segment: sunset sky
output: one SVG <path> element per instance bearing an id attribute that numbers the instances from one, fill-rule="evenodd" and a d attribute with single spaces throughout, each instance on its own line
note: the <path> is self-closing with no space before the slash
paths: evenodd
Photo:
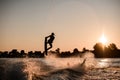
<path id="1" fill-rule="evenodd" d="M 85 47 L 88 49 L 93 49 L 93 47 L 99 40 L 103 33 L 107 40 L 107 43 L 115 43 L 119 49 L 120 47 L 120 0 L 0 0 L 0 51 L 10 50 L 15 49 L 28 51 L 33 50 L 31 51 L 38 50 L 43 51 L 44 49 L 44 37 L 50 35 L 52 31 L 53 32 L 55 33 L 55 40 L 53 44 L 53 48 L 50 50 L 55 50 L 55 49 L 60 47 L 61 51 L 66 51 L 70 50 L 71 51 L 75 48 L 79 48 L 77 49 L 82 50 L 83 47 Z"/>

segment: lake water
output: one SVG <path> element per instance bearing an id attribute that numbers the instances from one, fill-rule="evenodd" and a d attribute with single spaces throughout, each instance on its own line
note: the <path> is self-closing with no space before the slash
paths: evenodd
<path id="1" fill-rule="evenodd" d="M 83 58 L 0 58 L 0 80 L 81 80 L 80 77 L 85 75 L 83 74 L 88 71 L 87 70 L 94 68 L 94 69 L 97 68 L 97 69 L 102 68 L 100 69 L 107 68 L 120 68 L 120 58 L 87 58 L 86 60 Z"/>

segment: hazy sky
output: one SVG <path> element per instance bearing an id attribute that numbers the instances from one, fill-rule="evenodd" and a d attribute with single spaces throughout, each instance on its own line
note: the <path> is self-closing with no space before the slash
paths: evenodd
<path id="1" fill-rule="evenodd" d="M 115 43 L 119 49 L 120 47 L 120 0 L 0 0 L 0 51 L 2 51 L 16 49 L 20 50 L 23 49 L 27 51 L 32 50 L 38 50 L 43 51 L 44 47 L 44 37 L 54 32 L 56 35 L 55 41 L 54 41 L 52 50 L 56 50 L 54 49 L 59 48 L 63 51 L 74 50 L 72 49 L 77 48 L 80 50 L 84 47 L 88 48 L 89 49 L 93 49 L 93 47 L 99 40 L 99 39 L 104 31 L 104 33 L 108 41 L 108 43 Z"/>

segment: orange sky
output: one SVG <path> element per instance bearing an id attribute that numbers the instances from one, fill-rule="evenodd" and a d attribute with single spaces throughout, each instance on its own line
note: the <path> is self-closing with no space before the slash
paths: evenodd
<path id="1" fill-rule="evenodd" d="M 63 51 L 74 50 L 72 49 L 77 48 L 81 51 L 83 47 L 89 48 L 87 49 L 92 49 L 95 43 L 98 42 L 103 32 L 107 39 L 108 39 L 108 43 L 114 43 L 120 48 L 120 19 L 119 12 L 120 14 L 120 1 L 118 0 L 50 0 L 46 1 L 42 0 L 31 1 L 27 0 L 17 1 L 11 1 L 7 0 L 5 1 L 1 1 L 0 6 L 1 4 L 1 9 L 0 7 L 1 12 L 0 17 L 1 17 L 0 22 L 0 38 L 1 36 L 0 45 L 0 51 L 10 50 L 14 49 L 14 48 L 19 50 L 23 49 L 27 51 L 32 50 L 38 50 L 43 51 L 44 49 L 44 37 L 54 32 L 56 35 L 55 41 L 54 41 L 52 50 L 56 50 L 54 49 L 59 48 Z"/>

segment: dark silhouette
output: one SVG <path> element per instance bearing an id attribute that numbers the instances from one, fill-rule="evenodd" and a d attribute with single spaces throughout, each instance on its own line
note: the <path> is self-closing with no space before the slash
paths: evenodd
<path id="1" fill-rule="evenodd" d="M 74 57 L 81 56 L 82 53 L 76 48 L 72 50 L 74 51 L 72 52 L 68 51 L 62 52 L 61 53 L 55 52 L 57 53 L 57 57 L 65 58 L 70 57 Z"/>
<path id="2" fill-rule="evenodd" d="M 95 55 L 95 57 L 100 58 L 119 58 L 120 56 L 120 50 L 116 47 L 117 46 L 113 43 L 109 45 L 107 46 L 109 47 L 107 47 L 101 43 L 96 43 L 94 46 L 94 51 L 93 52 Z"/>
<path id="3" fill-rule="evenodd" d="M 37 51 L 33 52 L 34 51 L 29 51 L 28 53 L 28 57 L 31 58 L 43 58 L 44 56 L 43 52 L 42 54 L 41 51 Z"/>
<path id="4" fill-rule="evenodd" d="M 0 58 L 24 58 L 28 57 L 29 58 L 44 58 L 44 54 L 42 53 L 40 52 L 42 51 L 36 51 L 32 52 L 34 51 L 30 51 L 27 53 L 26 54 L 24 50 L 19 51 L 21 52 L 17 51 L 17 49 L 14 49 L 9 52 L 7 51 L 2 52 L 1 50 L 0 53 Z"/>
<path id="5" fill-rule="evenodd" d="M 79 51 L 76 47 L 73 51 L 73 53 L 79 53 Z"/>
<path id="6" fill-rule="evenodd" d="M 21 49 L 20 54 L 21 59 L 22 57 L 26 57 L 26 54 L 24 50 L 22 50 Z"/>
<path id="7" fill-rule="evenodd" d="M 13 50 L 9 52 L 9 56 L 12 58 L 15 57 L 13 58 L 17 57 L 16 58 L 20 56 L 20 53 L 16 50 L 18 49 L 13 49 Z"/>
<path id="8" fill-rule="evenodd" d="M 0 52 L 1 56 L 1 58 L 5 58 L 9 56 L 8 51 L 3 51 L 5 52 Z"/>
<path id="9" fill-rule="evenodd" d="M 54 35 L 56 34 L 52 33 L 50 33 L 52 34 L 46 37 L 48 39 L 49 38 L 49 39 L 48 41 L 47 39 L 47 43 L 51 46 L 50 47 L 46 49 L 48 50 L 52 48 L 53 39 L 54 40 L 55 39 Z"/>
<path id="10" fill-rule="evenodd" d="M 91 52 L 89 50 L 84 47 L 82 50 L 82 53 Z"/>
<path id="11" fill-rule="evenodd" d="M 54 33 L 50 33 L 52 34 L 46 37 L 45 38 L 45 52 L 47 56 L 47 51 L 52 48 L 52 44 L 54 39 L 55 39 L 55 34 Z M 47 47 L 47 44 L 49 44 L 49 47 Z"/>
<path id="12" fill-rule="evenodd" d="M 74 48 L 72 52 L 68 51 L 61 52 L 60 49 L 61 48 L 58 48 L 54 51 L 49 50 L 51 51 L 49 51 L 51 56 L 51 54 L 57 57 L 63 58 L 72 57 L 83 57 L 81 56 L 85 54 L 83 53 L 87 53 L 92 52 L 95 56 L 97 58 L 120 58 L 120 49 L 115 45 L 117 44 L 112 43 L 107 46 L 103 45 L 105 44 L 100 43 L 96 43 L 93 48 L 95 50 L 90 50 L 85 48 L 84 47 L 82 51 L 80 51 L 76 48 Z M 20 52 L 16 49 L 14 49 L 10 51 L 0 51 L 0 58 L 43 58 L 45 57 L 44 53 L 41 53 L 41 51 L 30 51 L 27 53 L 23 50 L 20 51 Z M 48 42 L 49 42 L 50 39 L 48 39 Z M 46 43 L 48 44 L 50 43 Z"/>
<path id="13" fill-rule="evenodd" d="M 56 53 L 60 53 L 60 48 L 58 48 L 54 51 L 56 51 Z"/>

